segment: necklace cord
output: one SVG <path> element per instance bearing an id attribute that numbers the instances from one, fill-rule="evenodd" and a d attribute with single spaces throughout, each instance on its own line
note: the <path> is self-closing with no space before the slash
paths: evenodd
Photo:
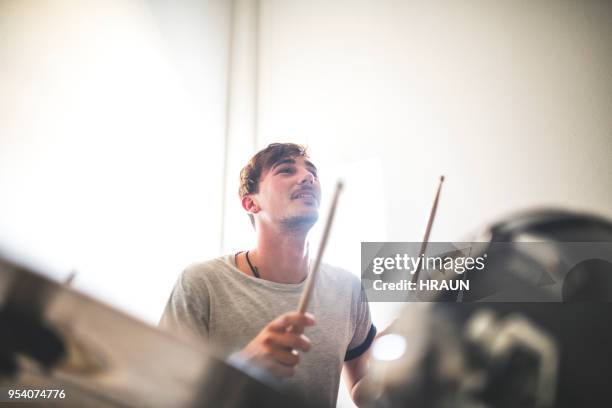
<path id="1" fill-rule="evenodd" d="M 257 267 L 254 267 L 251 262 L 249 256 L 249 251 L 246 251 L 246 259 L 249 266 L 253 274 L 256 278 L 260 278 L 260 275 L 258 271 Z"/>

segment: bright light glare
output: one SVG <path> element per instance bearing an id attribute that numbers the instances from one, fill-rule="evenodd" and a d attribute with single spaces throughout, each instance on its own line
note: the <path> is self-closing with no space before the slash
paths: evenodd
<path id="1" fill-rule="evenodd" d="M 391 361 L 399 359 L 404 355 L 406 348 L 406 342 L 403 336 L 395 334 L 388 334 L 377 339 L 374 345 L 373 351 L 373 355 L 376 360 L 385 361 Z"/>

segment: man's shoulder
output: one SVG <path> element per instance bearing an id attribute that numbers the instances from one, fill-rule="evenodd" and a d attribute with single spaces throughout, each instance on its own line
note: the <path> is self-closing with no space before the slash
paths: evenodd
<path id="1" fill-rule="evenodd" d="M 359 291 L 361 287 L 361 283 L 359 277 L 353 273 L 341 267 L 336 266 L 325 263 L 322 263 L 321 266 L 322 275 L 325 276 L 325 280 L 330 283 L 336 286 L 341 286 L 355 290 Z"/>
<path id="2" fill-rule="evenodd" d="M 192 263 L 185 268 L 182 273 L 182 279 L 190 281 L 195 280 L 206 280 L 211 278 L 221 272 L 224 272 L 231 267 L 228 261 L 228 255 L 223 256 L 203 261 L 200 261 Z"/>

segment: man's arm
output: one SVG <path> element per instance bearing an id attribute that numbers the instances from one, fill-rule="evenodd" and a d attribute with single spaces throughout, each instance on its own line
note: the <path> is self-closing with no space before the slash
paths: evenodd
<path id="1" fill-rule="evenodd" d="M 395 321 L 394 319 L 385 329 L 377 333 L 370 347 L 362 354 L 358 357 L 344 362 L 344 379 L 352 399 L 356 406 L 360 406 L 373 396 L 368 395 L 368 388 L 373 388 L 366 385 L 369 380 L 368 376 L 370 357 L 371 359 L 372 349 L 373 345 L 376 339 L 387 334 Z"/>
<path id="2" fill-rule="evenodd" d="M 364 382 L 362 382 L 366 377 L 368 370 L 368 366 L 371 353 L 371 346 L 368 350 L 358 357 L 354 359 L 345 362 L 343 372 L 345 383 L 349 391 L 351 398 L 356 405 L 359 406 L 365 402 L 367 396 L 364 392 Z"/>

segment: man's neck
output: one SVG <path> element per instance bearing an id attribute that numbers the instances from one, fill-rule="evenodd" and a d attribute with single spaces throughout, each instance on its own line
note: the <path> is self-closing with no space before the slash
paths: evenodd
<path id="1" fill-rule="evenodd" d="M 257 247 L 250 252 L 253 262 L 257 267 L 262 279 L 282 283 L 300 283 L 308 276 L 308 256 L 307 231 L 299 231 L 271 232 L 262 227 L 257 234 Z"/>

